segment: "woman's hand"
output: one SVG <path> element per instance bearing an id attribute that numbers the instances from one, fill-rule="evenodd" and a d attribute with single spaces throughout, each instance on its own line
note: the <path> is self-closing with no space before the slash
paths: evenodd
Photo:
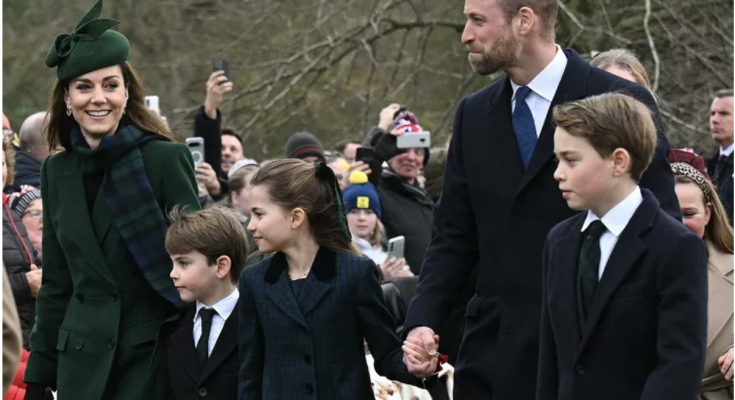
<path id="1" fill-rule="evenodd" d="M 731 381 L 733 378 L 733 366 L 734 352 L 733 348 L 731 348 L 718 359 L 718 364 L 721 368 L 721 372 L 725 377 L 726 381 Z"/>

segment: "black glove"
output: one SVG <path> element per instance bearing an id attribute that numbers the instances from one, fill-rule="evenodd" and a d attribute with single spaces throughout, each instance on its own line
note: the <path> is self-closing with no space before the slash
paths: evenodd
<path id="1" fill-rule="evenodd" d="M 24 400 L 53 400 L 53 394 L 50 389 L 41 384 L 28 384 L 26 390 Z"/>

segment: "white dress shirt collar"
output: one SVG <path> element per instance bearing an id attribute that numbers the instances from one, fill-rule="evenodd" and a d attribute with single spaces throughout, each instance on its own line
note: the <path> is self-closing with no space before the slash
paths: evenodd
<path id="1" fill-rule="evenodd" d="M 239 292 L 236 288 L 230 295 L 225 298 L 221 300 L 210 308 L 213 308 L 222 319 L 227 320 L 233 311 L 239 299 Z M 200 310 L 206 307 L 204 304 L 197 300 L 196 305 L 197 308 L 194 317 L 194 321 L 196 321 L 199 315 Z"/>
<path id="2" fill-rule="evenodd" d="M 565 54 L 559 45 L 556 45 L 556 53 L 552 61 L 526 86 L 532 91 L 549 102 L 552 102 L 565 70 L 568 61 Z M 514 101 L 516 93 L 521 86 L 511 80 L 511 84 L 513 92 L 512 101 Z"/>
<path id="3" fill-rule="evenodd" d="M 632 193 L 628 195 L 625 199 L 616 205 L 601 218 L 600 218 L 591 210 L 588 211 L 587 217 L 582 227 L 583 233 L 590 224 L 596 220 L 600 219 L 608 231 L 618 238 L 627 225 L 637 209 L 643 200 L 641 191 L 639 186 L 636 186 Z"/>
<path id="4" fill-rule="evenodd" d="M 722 148 L 720 148 L 720 155 L 729 156 L 732 154 L 735 149 L 735 144 L 731 144 L 731 145 L 724 149 Z"/>

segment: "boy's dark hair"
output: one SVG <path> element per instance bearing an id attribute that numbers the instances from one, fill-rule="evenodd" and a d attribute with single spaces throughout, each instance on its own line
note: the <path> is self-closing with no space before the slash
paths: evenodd
<path id="1" fill-rule="evenodd" d="M 191 213 L 186 213 L 183 207 L 175 207 L 168 215 L 171 224 L 168 229 L 165 242 L 166 251 L 171 255 L 180 255 L 195 251 L 205 256 L 209 265 L 213 265 L 220 256 L 228 256 L 231 260 L 230 278 L 233 283 L 237 283 L 241 271 L 245 265 L 248 254 L 247 237 L 242 225 L 232 212 L 222 208 L 217 207 Z"/>
<path id="2" fill-rule="evenodd" d="M 630 174 L 634 181 L 639 182 L 643 173 L 648 167 L 653 157 L 657 142 L 656 129 L 650 110 L 642 103 L 630 96 L 617 93 L 606 93 L 576 101 L 563 105 L 554 108 L 553 117 L 557 126 L 563 129 L 573 136 L 586 138 L 603 158 L 608 158 L 617 148 L 623 148 L 630 154 L 631 158 Z"/>

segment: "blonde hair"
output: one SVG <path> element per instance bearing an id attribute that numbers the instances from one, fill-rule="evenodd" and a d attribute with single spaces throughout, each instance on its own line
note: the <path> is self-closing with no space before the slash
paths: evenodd
<path id="1" fill-rule="evenodd" d="M 717 194 L 716 188 L 710 180 L 705 179 L 704 183 L 708 188 L 711 194 L 708 199 L 706 195 L 695 181 L 686 175 L 676 174 L 675 179 L 677 184 L 691 184 L 698 188 L 702 194 L 703 205 L 706 209 L 708 202 L 711 207 L 711 215 L 709 223 L 705 226 L 704 238 L 712 242 L 722 253 L 733 254 L 735 245 L 735 236 L 733 229 L 730 225 L 727 214 Z"/>
<path id="2" fill-rule="evenodd" d="M 589 65 L 605 70 L 613 66 L 626 70 L 631 73 L 636 82 L 650 90 L 650 82 L 645 68 L 632 51 L 625 49 L 619 48 L 610 50 L 597 54 L 591 61 Z"/>
<path id="3" fill-rule="evenodd" d="M 624 148 L 631 156 L 630 176 L 638 183 L 643 173 L 648 167 L 653 157 L 657 142 L 656 129 L 649 109 L 641 102 L 627 95 L 616 93 L 607 93 L 576 101 L 554 108 L 553 117 L 556 124 L 573 136 L 586 138 L 589 142 L 603 158 L 608 158 L 617 148 Z"/>
<path id="4" fill-rule="evenodd" d="M 375 227 L 370 238 L 369 243 L 375 248 L 382 248 L 385 237 L 385 230 L 384 226 L 380 220 L 381 219 L 377 219 Z"/>

